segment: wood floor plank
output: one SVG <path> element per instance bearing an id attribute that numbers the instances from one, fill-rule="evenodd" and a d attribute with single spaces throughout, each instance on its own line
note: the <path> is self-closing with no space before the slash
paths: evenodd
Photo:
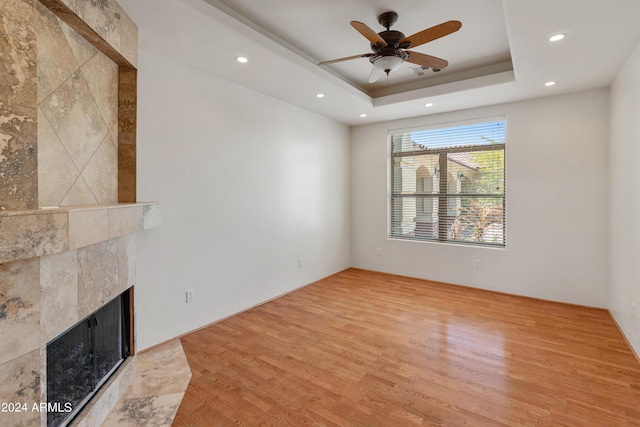
<path id="1" fill-rule="evenodd" d="M 640 426 L 640 365 L 606 311 L 355 269 L 350 269 L 181 338 L 193 374 L 173 426 L 245 425 L 250 426 L 498 426 Z"/>

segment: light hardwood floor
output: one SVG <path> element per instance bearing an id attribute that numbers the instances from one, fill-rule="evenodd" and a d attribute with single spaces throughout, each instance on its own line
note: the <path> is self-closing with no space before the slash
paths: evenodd
<path id="1" fill-rule="evenodd" d="M 640 365 L 606 311 L 519 297 L 354 269 L 350 269 L 186 336 L 182 341 L 193 375 L 173 426 L 306 426 L 407 426 L 420 425 L 477 426 L 607 426 L 640 425 Z"/>

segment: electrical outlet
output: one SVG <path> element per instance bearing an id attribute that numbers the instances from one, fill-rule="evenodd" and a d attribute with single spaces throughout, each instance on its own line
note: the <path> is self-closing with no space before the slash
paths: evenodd
<path id="1" fill-rule="evenodd" d="M 303 260 L 304 259 L 300 258 L 298 260 L 298 267 L 301 268 L 303 267 Z"/>
<path id="2" fill-rule="evenodd" d="M 473 268 L 476 269 L 480 269 L 481 267 L 481 261 L 478 259 L 474 259 L 473 264 Z"/>
<path id="3" fill-rule="evenodd" d="M 186 303 L 191 303 L 194 301 L 195 295 L 195 291 L 192 289 L 186 291 Z"/>
<path id="4" fill-rule="evenodd" d="M 377 256 L 381 256 L 382 254 L 382 250 L 381 248 L 377 248 Z"/>

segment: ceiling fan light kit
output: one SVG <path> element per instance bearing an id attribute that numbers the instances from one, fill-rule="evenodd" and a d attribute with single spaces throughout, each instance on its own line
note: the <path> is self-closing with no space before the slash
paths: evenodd
<path id="1" fill-rule="evenodd" d="M 406 57 L 397 56 L 394 54 L 385 56 L 381 54 L 370 57 L 370 61 L 373 65 L 373 69 L 368 82 L 372 83 L 376 81 L 384 74 L 389 75 L 390 72 L 398 69 L 402 64 L 408 55 L 406 55 L 406 52 L 402 52 Z"/>
<path id="2" fill-rule="evenodd" d="M 448 62 L 443 59 L 413 51 L 405 50 L 411 47 L 416 47 L 458 31 L 462 25 L 459 21 L 448 21 L 406 37 L 401 31 L 390 30 L 391 26 L 398 20 L 398 13 L 390 11 L 380 14 L 377 21 L 387 30 L 378 33 L 360 21 L 351 21 L 351 26 L 355 29 L 369 41 L 372 53 L 363 54 L 321 62 L 319 66 L 359 58 L 367 57 L 373 65 L 373 69 L 369 78 L 370 83 L 374 82 L 384 74 L 388 76 L 390 72 L 397 70 L 406 61 L 419 65 L 424 68 L 430 68 L 437 72 L 448 66 Z"/>

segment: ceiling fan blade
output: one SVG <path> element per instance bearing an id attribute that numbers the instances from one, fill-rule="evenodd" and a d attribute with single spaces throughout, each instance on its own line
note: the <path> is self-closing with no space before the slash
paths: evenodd
<path id="1" fill-rule="evenodd" d="M 319 65 L 325 65 L 340 62 L 358 58 L 369 57 L 375 54 L 371 53 L 368 53 L 366 54 L 355 55 L 353 56 L 347 57 L 326 61 L 324 61 L 317 64 Z"/>
<path id="2" fill-rule="evenodd" d="M 384 70 L 378 68 L 374 66 L 370 75 L 368 83 L 373 83 L 375 82 L 381 77 L 385 74 Z"/>
<path id="3" fill-rule="evenodd" d="M 458 31 L 462 25 L 460 21 L 455 21 L 451 20 L 416 33 L 401 40 L 398 45 L 409 43 L 409 47 L 415 47 L 437 39 Z"/>
<path id="4" fill-rule="evenodd" d="M 380 44 L 383 46 L 387 46 L 387 42 L 379 35 L 372 29 L 365 24 L 361 22 L 357 21 L 351 21 L 351 26 L 357 30 L 361 34 L 366 38 L 373 44 Z"/>
<path id="5" fill-rule="evenodd" d="M 428 68 L 436 69 L 440 70 L 446 68 L 448 65 L 448 61 L 434 56 L 423 54 L 418 52 L 410 51 L 405 51 L 409 53 L 409 57 L 406 61 Z"/>

